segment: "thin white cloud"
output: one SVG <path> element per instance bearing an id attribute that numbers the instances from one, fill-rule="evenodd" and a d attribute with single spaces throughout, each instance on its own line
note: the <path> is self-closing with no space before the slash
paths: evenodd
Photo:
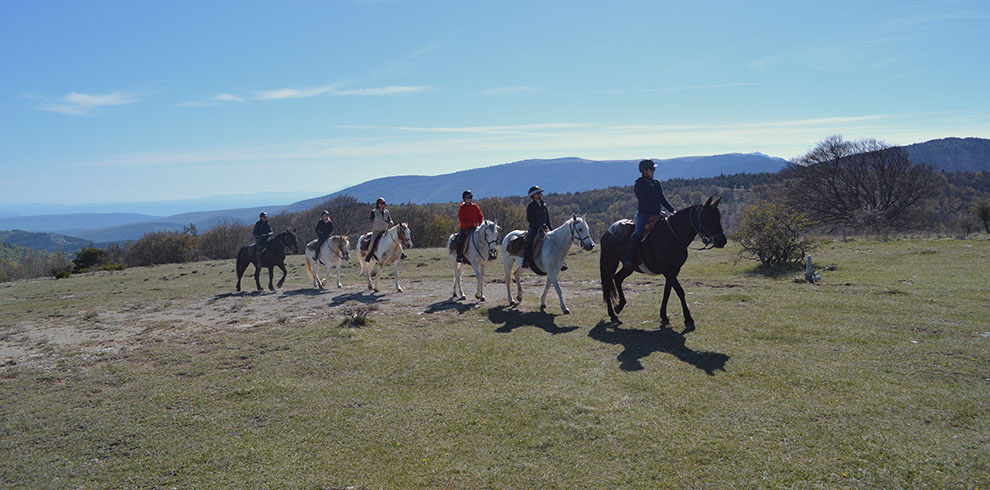
<path id="1" fill-rule="evenodd" d="M 528 86 L 507 86 L 505 87 L 497 87 L 483 90 L 478 94 L 489 96 L 499 96 L 519 93 L 536 92 L 542 90 L 538 87 Z"/>
<path id="2" fill-rule="evenodd" d="M 442 43 L 433 43 L 417 50 L 394 64 L 386 70 L 390 73 L 393 73 L 404 69 L 411 65 L 414 60 L 433 50 L 442 45 Z"/>
<path id="3" fill-rule="evenodd" d="M 244 95 L 236 95 L 228 93 L 223 93 L 212 97 L 205 101 L 195 101 L 180 103 L 179 107 L 195 107 L 214 106 L 226 103 L 248 103 L 254 101 L 264 101 L 308 98 L 326 95 L 341 96 L 403 96 L 421 92 L 432 91 L 430 87 L 416 86 L 393 86 L 366 88 L 341 89 L 341 84 L 329 85 L 311 88 L 285 88 L 251 93 Z"/>
<path id="4" fill-rule="evenodd" d="M 40 108 L 46 111 L 64 114 L 81 116 L 90 114 L 93 111 L 102 107 L 126 105 L 138 102 L 140 99 L 137 95 L 121 91 L 117 91 L 105 94 L 89 94 L 74 92 L 69 93 L 57 102 L 43 104 Z"/>
<path id="5" fill-rule="evenodd" d="M 338 90 L 331 93 L 336 96 L 402 96 L 430 90 L 429 88 L 420 86 L 389 86 L 385 87 L 375 88 L 356 89 Z"/>

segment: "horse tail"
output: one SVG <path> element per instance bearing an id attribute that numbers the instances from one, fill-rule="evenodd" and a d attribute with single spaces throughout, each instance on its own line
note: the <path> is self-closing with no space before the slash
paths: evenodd
<path id="1" fill-rule="evenodd" d="M 311 279 L 315 279 L 314 271 L 312 270 L 311 261 L 308 255 L 306 255 L 306 260 L 305 260 L 307 272 L 310 278 Z"/>
<path id="2" fill-rule="evenodd" d="M 600 257 L 600 277 L 602 286 L 603 300 L 607 305 L 618 301 L 618 297 L 617 288 L 614 281 L 615 271 L 618 265 L 619 257 L 619 252 L 617 244 L 610 232 L 607 231 L 602 234 L 600 241 L 601 250 Z"/>
<path id="3" fill-rule="evenodd" d="M 236 262 L 236 268 L 239 276 L 246 270 L 247 266 L 247 256 L 246 258 L 248 247 L 242 247 L 239 251 L 237 255 Z"/>

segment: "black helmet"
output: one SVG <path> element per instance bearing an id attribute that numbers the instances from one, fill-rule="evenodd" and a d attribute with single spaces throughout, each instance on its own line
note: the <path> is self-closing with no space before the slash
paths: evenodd
<path id="1" fill-rule="evenodd" d="M 532 197 L 536 194 L 542 193 L 543 189 L 537 185 L 533 185 L 535 186 L 530 187 L 528 193 L 528 197 Z"/>
<path id="2" fill-rule="evenodd" d="M 329 214 L 328 210 L 323 210 L 322 212 L 322 216 L 323 215 L 329 216 Z"/>
<path id="3" fill-rule="evenodd" d="M 645 170 L 651 169 L 655 169 L 657 165 L 650 159 L 645 159 L 639 162 L 639 171 L 641 172 Z"/>
<path id="4" fill-rule="evenodd" d="M 263 217 L 267 217 L 269 215 L 265 212 L 262 212 L 259 214 L 259 218 Z"/>
<path id="5" fill-rule="evenodd" d="M 472 190 L 466 190 L 462 192 L 462 199 L 469 198 L 467 197 L 472 197 L 473 199 L 473 195 L 471 191 Z"/>

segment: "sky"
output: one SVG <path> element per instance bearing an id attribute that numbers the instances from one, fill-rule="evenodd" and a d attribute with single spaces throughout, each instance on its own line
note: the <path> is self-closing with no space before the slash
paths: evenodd
<path id="1" fill-rule="evenodd" d="M 0 7 L 0 203 L 73 203 L 155 201 L 268 192 L 318 196 L 377 177 L 414 174 L 433 175 L 533 158 L 633 159 L 758 152 L 789 159 L 799 156 L 830 135 L 878 139 L 895 146 L 946 137 L 990 137 L 990 1 L 935 1 L 725 2 L 609 1 L 328 0 L 324 1 L 3 1 Z"/>

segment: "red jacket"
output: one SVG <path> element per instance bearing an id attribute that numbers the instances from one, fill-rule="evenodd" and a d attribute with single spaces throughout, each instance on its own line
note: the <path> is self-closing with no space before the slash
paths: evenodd
<path id="1" fill-rule="evenodd" d="M 458 213 L 458 220 L 461 229 L 470 229 L 481 224 L 484 220 L 480 207 L 474 203 L 469 204 L 461 203 Z"/>

